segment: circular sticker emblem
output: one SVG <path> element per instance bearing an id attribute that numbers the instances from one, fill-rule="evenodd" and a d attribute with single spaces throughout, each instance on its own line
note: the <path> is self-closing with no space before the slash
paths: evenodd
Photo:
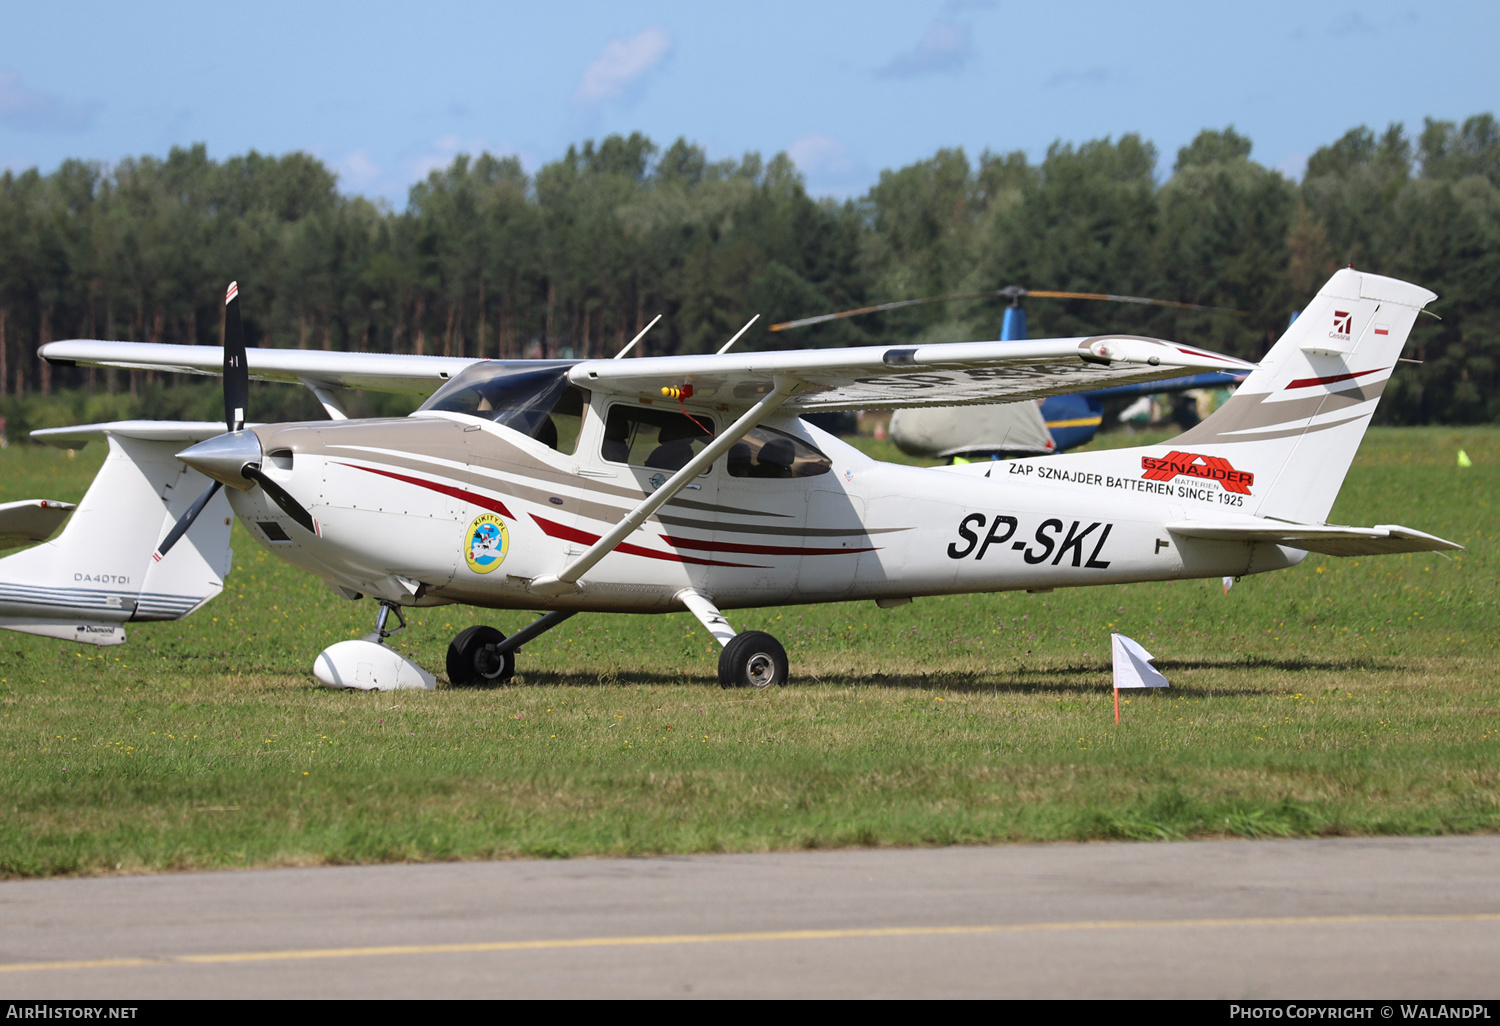
<path id="1" fill-rule="evenodd" d="M 465 555 L 469 569 L 481 574 L 492 572 L 502 563 L 509 550 L 508 529 L 500 518 L 493 514 L 485 514 L 476 518 L 467 529 L 465 540 Z"/>

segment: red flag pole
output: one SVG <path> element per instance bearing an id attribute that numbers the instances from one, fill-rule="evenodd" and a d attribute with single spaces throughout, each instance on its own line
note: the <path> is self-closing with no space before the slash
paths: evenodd
<path id="1" fill-rule="evenodd" d="M 1118 725 L 1120 721 L 1119 702 L 1119 690 L 1116 686 L 1114 690 L 1114 706 L 1115 724 Z"/>

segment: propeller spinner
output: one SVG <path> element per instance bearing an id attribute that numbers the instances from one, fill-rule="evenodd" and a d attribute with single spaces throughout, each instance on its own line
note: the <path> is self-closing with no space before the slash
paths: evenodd
<path id="1" fill-rule="evenodd" d="M 226 291 L 225 332 L 223 375 L 226 433 L 195 445 L 178 454 L 178 459 L 212 479 L 213 483 L 189 508 L 162 541 L 152 558 L 159 561 L 185 535 L 205 506 L 224 484 L 242 490 L 249 490 L 258 484 L 279 508 L 308 531 L 315 532 L 315 524 L 309 512 L 283 488 L 262 471 L 263 456 L 258 437 L 244 428 L 249 386 L 249 378 L 237 282 L 231 282 Z"/>

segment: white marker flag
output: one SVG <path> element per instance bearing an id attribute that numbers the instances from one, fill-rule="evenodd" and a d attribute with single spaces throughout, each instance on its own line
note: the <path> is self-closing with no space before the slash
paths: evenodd
<path id="1" fill-rule="evenodd" d="M 1153 687 L 1170 687 L 1169 683 L 1163 674 L 1149 663 L 1154 657 L 1135 641 L 1116 632 L 1112 637 L 1114 684 L 1115 689 Z"/>

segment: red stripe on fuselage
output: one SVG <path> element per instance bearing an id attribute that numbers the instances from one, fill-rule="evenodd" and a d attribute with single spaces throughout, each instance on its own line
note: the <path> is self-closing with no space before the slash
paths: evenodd
<path id="1" fill-rule="evenodd" d="M 628 543 L 622 543 L 614 550 L 622 553 L 669 561 L 708 566 L 767 569 L 763 566 L 715 561 L 648 549 Z M 531 517 L 548 536 L 587 545 L 591 545 L 599 540 L 600 536 L 548 520 L 533 513 Z"/>
<path id="2" fill-rule="evenodd" d="M 1371 370 L 1334 375 L 1326 377 L 1298 379 L 1291 382 L 1285 387 L 1290 389 L 1320 385 L 1325 385 L 1353 379 L 1384 370 L 1388 370 L 1390 368 L 1377 368 Z"/>
<path id="3" fill-rule="evenodd" d="M 340 462 L 339 464 L 394 479 L 467 501 L 510 519 L 516 519 L 504 504 L 498 500 L 456 487 L 384 470 Z"/>

